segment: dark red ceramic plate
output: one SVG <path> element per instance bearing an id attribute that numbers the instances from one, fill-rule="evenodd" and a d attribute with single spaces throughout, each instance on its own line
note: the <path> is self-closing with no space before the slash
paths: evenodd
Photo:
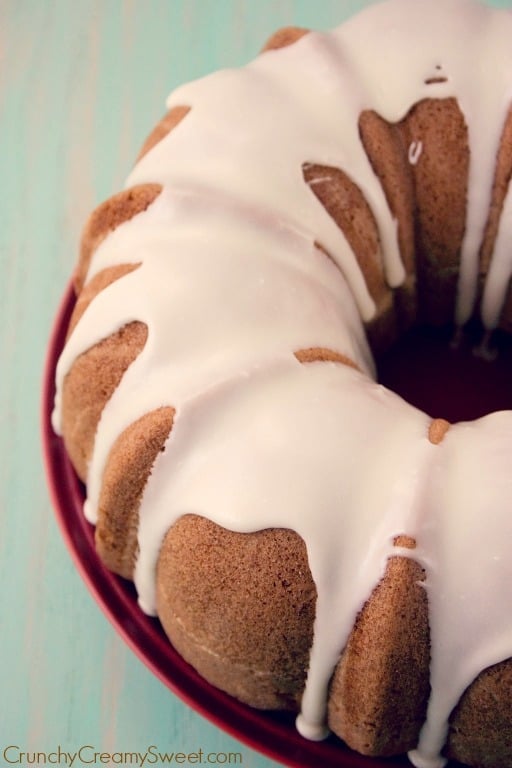
<path id="1" fill-rule="evenodd" d="M 63 345 L 67 326 L 74 302 L 73 292 L 70 286 L 63 299 L 51 337 L 45 370 L 42 409 L 42 438 L 48 482 L 59 525 L 72 556 L 88 588 L 116 629 L 136 654 L 170 690 L 203 716 L 242 742 L 284 765 L 308 768 L 398 768 L 410 765 L 405 757 L 389 759 L 366 758 L 351 751 L 333 736 L 321 743 L 304 740 L 296 731 L 293 717 L 254 710 L 208 684 L 175 651 L 164 634 L 158 621 L 143 614 L 138 606 L 133 586 L 105 569 L 95 553 L 92 527 L 83 516 L 84 489 L 71 467 L 62 442 L 53 432 L 50 421 L 54 397 L 54 378 L 56 363 Z"/>

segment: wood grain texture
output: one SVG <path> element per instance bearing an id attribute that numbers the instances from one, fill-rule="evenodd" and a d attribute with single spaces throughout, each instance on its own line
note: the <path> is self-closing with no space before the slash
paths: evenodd
<path id="1" fill-rule="evenodd" d="M 120 189 L 145 136 L 164 111 L 164 99 L 175 86 L 221 67 L 237 66 L 252 58 L 275 29 L 285 25 L 328 28 L 369 2 L 353 0 L 148 0 L 0 0 L 0 609 L 0 678 L 3 682 L 0 709 L 0 749 L 12 743 L 26 750 L 74 749 L 87 743 L 105 751 L 140 750 L 150 743 L 182 750 L 242 751 L 246 768 L 271 768 L 275 763 L 239 744 L 182 704 L 138 661 L 113 630 L 88 593 L 72 563 L 57 528 L 47 492 L 42 463 L 39 433 L 40 390 L 45 352 L 55 311 L 74 266 L 81 226 L 88 212 L 106 196 Z"/>

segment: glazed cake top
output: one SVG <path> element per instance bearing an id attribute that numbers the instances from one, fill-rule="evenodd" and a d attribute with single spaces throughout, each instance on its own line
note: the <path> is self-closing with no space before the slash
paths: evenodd
<path id="1" fill-rule="evenodd" d="M 193 511 L 237 532 L 286 526 L 303 536 L 318 594 L 314 641 L 299 728 L 309 738 L 323 736 L 327 685 L 359 611 L 382 577 L 389 556 L 412 554 L 393 545 L 395 537 L 405 533 L 418 543 L 413 555 L 425 569 L 431 633 L 431 696 L 427 720 L 413 759 L 417 766 L 439 766 L 449 716 L 465 688 L 485 667 L 512 656 L 512 615 L 502 610 L 512 574 L 508 543 L 512 525 L 509 512 L 512 412 L 504 412 L 453 426 L 439 446 L 428 441 L 430 418 L 373 381 L 374 366 L 362 325 L 373 317 L 376 308 L 348 240 L 302 179 L 306 162 L 339 167 L 358 183 L 377 221 L 388 283 L 396 288 L 405 278 L 393 213 L 361 143 L 357 123 L 362 110 L 371 109 L 392 123 L 402 119 L 420 100 L 456 98 L 467 124 L 470 156 L 467 209 L 455 320 L 461 326 L 473 312 L 478 278 L 478 257 L 489 208 L 497 154 L 512 94 L 512 16 L 466 0 L 386 0 L 330 33 L 310 33 L 288 48 L 265 53 L 240 70 L 225 70 L 178 89 L 169 98 L 167 107 L 190 106 L 188 116 L 137 164 L 126 184 L 160 183 L 164 189 L 146 211 L 120 226 L 96 249 L 87 279 L 108 266 L 129 263 L 140 265 L 96 296 L 71 335 L 59 363 L 55 425 L 58 430 L 62 381 L 79 354 L 134 319 L 147 324 L 148 340 L 102 413 L 88 475 L 87 517 L 95 522 L 103 470 L 114 442 L 129 425 L 148 412 L 170 404 L 177 413 L 165 450 L 157 459 L 141 503 L 136 583 L 143 610 L 155 611 L 155 569 L 162 537 L 179 516 Z M 511 270 L 512 194 L 508 190 L 483 297 L 483 321 L 490 330 L 498 323 Z M 309 347 L 328 348 L 355 361 L 360 370 L 328 363 L 300 364 L 293 353 Z M 419 134 L 410 145 L 409 162 L 421 163 L 424 148 Z"/>

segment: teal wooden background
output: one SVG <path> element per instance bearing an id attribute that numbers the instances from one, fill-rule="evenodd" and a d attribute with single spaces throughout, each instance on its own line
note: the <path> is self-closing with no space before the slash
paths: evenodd
<path id="1" fill-rule="evenodd" d="M 287 24 L 327 29 L 370 2 L 359 0 L 0 0 L 0 682 L 0 765 L 7 765 L 2 752 L 7 745 L 17 745 L 25 751 L 75 750 L 86 744 L 107 752 L 141 750 L 151 743 L 168 750 L 242 751 L 245 768 L 270 768 L 276 764 L 224 734 L 175 698 L 132 654 L 98 609 L 75 570 L 58 531 L 46 489 L 39 437 L 40 390 L 44 357 L 53 318 L 74 264 L 80 228 L 90 209 L 122 185 L 143 138 L 163 112 L 165 96 L 177 85 L 219 68 L 240 65 L 253 57 L 274 29 Z"/>

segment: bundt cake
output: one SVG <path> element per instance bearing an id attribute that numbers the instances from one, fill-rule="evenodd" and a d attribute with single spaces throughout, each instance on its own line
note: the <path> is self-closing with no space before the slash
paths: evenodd
<path id="1" fill-rule="evenodd" d="M 306 738 L 321 739 L 329 728 L 355 750 L 372 756 L 408 753 L 415 766 L 441 766 L 448 757 L 476 766 L 512 767 L 512 616 L 507 597 L 512 581 L 512 411 L 495 412 L 472 422 L 449 423 L 414 407 L 376 381 L 374 358 L 417 323 L 452 324 L 455 335 L 479 318 L 487 353 L 492 332 L 512 330 L 512 15 L 469 0 L 384 0 L 326 35 L 293 28 L 280 31 L 248 67 L 220 72 L 178 89 L 168 100 L 168 112 L 146 142 L 124 190 L 95 209 L 85 228 L 75 282 L 77 302 L 58 367 L 54 424 L 87 491 L 86 516 L 96 524 L 96 547 L 106 567 L 135 582 L 142 610 L 157 614 L 176 649 L 210 682 L 255 707 L 296 710 L 298 728 Z"/>

